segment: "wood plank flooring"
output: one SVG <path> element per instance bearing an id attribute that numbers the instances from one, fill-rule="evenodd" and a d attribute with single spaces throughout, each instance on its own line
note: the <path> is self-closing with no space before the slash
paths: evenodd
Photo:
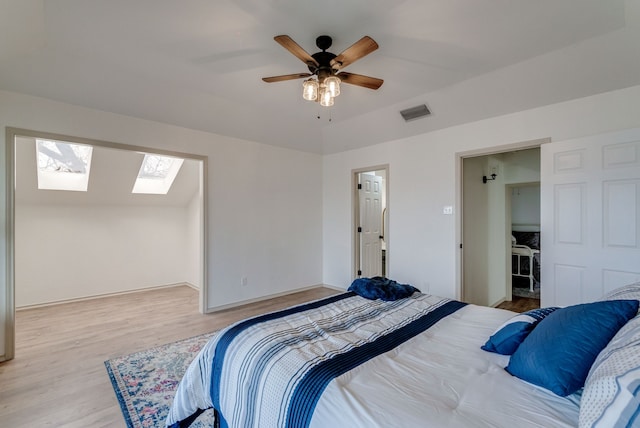
<path id="1" fill-rule="evenodd" d="M 540 300 L 538 299 L 528 298 L 513 296 L 511 301 L 506 301 L 497 306 L 498 308 L 505 309 L 520 313 L 528 311 L 533 309 L 540 308 Z"/>
<path id="2" fill-rule="evenodd" d="M 108 359 L 222 328 L 240 319 L 338 293 L 328 288 L 318 288 L 207 315 L 198 314 L 198 292 L 188 287 L 182 286 L 19 311 L 16 315 L 16 359 L 0 364 L 0 427 L 125 427 L 125 423 L 106 372 L 103 362 Z M 514 298 L 514 302 L 506 302 L 498 307 L 522 312 L 537 304 L 530 299 Z"/>
<path id="3" fill-rule="evenodd" d="M 198 314 L 198 292 L 186 286 L 182 286 L 20 311 L 16 315 L 16 359 L 0 364 L 0 427 L 126 427 L 103 363 L 107 359 L 222 328 L 240 319 L 338 293 L 328 288 L 318 288 L 207 315 Z"/>

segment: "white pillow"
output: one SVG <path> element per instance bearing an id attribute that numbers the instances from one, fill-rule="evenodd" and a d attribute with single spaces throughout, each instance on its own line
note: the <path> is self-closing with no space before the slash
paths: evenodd
<path id="1" fill-rule="evenodd" d="M 632 284 L 626 285 L 615 289 L 604 295 L 600 300 L 626 300 L 624 299 L 633 300 L 640 300 L 640 281 Z"/>
<path id="2" fill-rule="evenodd" d="M 579 428 L 589 428 L 631 427 L 640 425 L 640 314 L 623 326 L 609 343 L 600 353 L 591 368 L 587 377 L 580 405 L 579 422 Z M 634 284 L 640 288 L 640 284 Z"/>

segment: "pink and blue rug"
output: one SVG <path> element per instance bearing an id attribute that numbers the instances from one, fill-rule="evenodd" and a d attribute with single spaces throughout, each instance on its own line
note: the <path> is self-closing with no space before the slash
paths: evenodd
<path id="1" fill-rule="evenodd" d="M 105 365 L 128 428 L 147 428 L 164 427 L 165 423 L 177 386 L 190 363 L 203 346 L 216 333 L 210 333 L 167 344 L 105 361 Z M 193 428 L 213 427 L 213 411 L 209 410 L 200 415 L 198 419 L 190 426 Z"/>

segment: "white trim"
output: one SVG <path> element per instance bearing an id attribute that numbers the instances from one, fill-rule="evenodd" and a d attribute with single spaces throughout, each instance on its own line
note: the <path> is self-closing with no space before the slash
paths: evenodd
<path id="1" fill-rule="evenodd" d="M 200 291 L 200 287 L 189 282 L 184 282 L 183 284 L 195 290 Z"/>
<path id="2" fill-rule="evenodd" d="M 6 199 L 5 252 L 6 256 L 5 265 L 5 285 L 6 289 L 5 304 L 6 304 L 4 325 L 5 333 L 4 354 L 0 356 L 0 362 L 13 359 L 15 354 L 15 226 L 15 170 L 14 166 L 15 150 L 15 135 L 12 131 L 12 129 L 7 127 L 5 135 L 6 140 L 5 145 L 5 166 L 6 182 L 5 195 Z"/>
<path id="3" fill-rule="evenodd" d="M 387 212 L 387 226 L 389 223 L 389 209 L 390 203 L 389 199 L 390 177 L 390 163 L 372 166 L 354 169 L 351 172 L 351 189 L 352 201 L 351 199 L 352 213 L 351 231 L 352 241 L 352 258 L 351 279 L 353 280 L 358 277 L 357 273 L 360 260 L 360 250 L 359 235 L 357 231 L 357 226 L 360 222 L 359 203 L 358 177 L 361 173 L 385 170 L 385 185 L 384 187 Z M 385 257 L 385 275 L 390 278 L 389 250 L 390 246 L 388 229 L 385 233 L 385 239 L 387 251 Z"/>
<path id="4" fill-rule="evenodd" d="M 347 290 L 344 288 L 339 287 L 331 285 L 323 284 L 322 284 L 318 287 L 326 288 L 338 291 L 346 292 Z"/>
<path id="5" fill-rule="evenodd" d="M 292 294 L 299 292 L 310 290 L 318 288 L 330 288 L 334 289 L 334 287 L 329 287 L 323 284 L 319 284 L 310 286 L 303 287 L 287 291 L 250 299 L 240 301 L 233 303 L 209 308 L 206 313 L 213 313 L 249 304 L 259 302 Z"/>
<path id="6" fill-rule="evenodd" d="M 142 292 L 176 287 L 185 286 L 199 290 L 198 288 L 186 282 L 176 283 L 163 285 L 144 287 L 132 290 L 128 290 L 119 292 L 107 293 L 77 298 L 65 299 L 49 302 L 31 305 L 16 307 L 16 311 L 21 311 L 31 309 L 54 306 L 70 303 L 86 301 L 116 296 L 132 294 Z"/>
<path id="7" fill-rule="evenodd" d="M 492 304 L 491 306 L 490 304 L 490 307 L 494 307 L 494 308 L 498 306 L 508 300 L 504 298 L 501 299 L 497 301 L 498 302 Z"/>

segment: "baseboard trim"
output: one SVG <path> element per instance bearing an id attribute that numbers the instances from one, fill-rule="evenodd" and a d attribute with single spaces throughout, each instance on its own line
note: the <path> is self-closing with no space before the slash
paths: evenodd
<path id="1" fill-rule="evenodd" d="M 308 286 L 273 294 L 266 295 L 261 297 L 244 300 L 228 304 L 212 307 L 207 308 L 206 313 L 213 313 L 225 310 L 230 309 L 249 304 L 263 301 L 288 295 L 317 288 L 330 288 L 342 291 L 346 291 L 345 290 L 338 288 L 333 287 L 322 284 L 318 284 L 316 285 Z"/>
<path id="2" fill-rule="evenodd" d="M 336 286 L 324 284 L 322 284 L 317 287 L 322 287 L 332 289 L 334 290 L 346 292 L 347 290 L 344 288 L 343 288 Z"/>
<path id="3" fill-rule="evenodd" d="M 136 289 L 110 293 L 105 293 L 97 295 L 88 296 L 77 298 L 66 299 L 31 305 L 16 307 L 16 311 L 32 309 L 64 304 L 68 303 L 85 301 L 114 296 L 124 295 L 159 289 L 183 286 L 187 286 L 195 289 L 199 291 L 199 288 L 187 282 L 180 282 L 182 283 L 177 283 L 155 286 L 140 288 Z"/>
<path id="4" fill-rule="evenodd" d="M 200 291 L 200 287 L 197 286 L 189 282 L 185 282 L 182 284 L 176 284 L 179 285 L 185 285 L 197 291 Z"/>
<path id="5" fill-rule="evenodd" d="M 507 302 L 506 298 L 503 298 L 499 300 L 495 303 L 489 306 L 492 307 L 496 307 L 505 302 L 506 300 Z"/>
<path id="6" fill-rule="evenodd" d="M 16 307 L 16 311 L 32 309 L 58 305 L 75 302 L 79 302 L 114 296 L 124 295 L 159 289 L 182 286 L 186 286 L 200 292 L 200 288 L 188 282 L 177 283 L 155 286 L 146 287 L 132 290 L 88 296 L 78 298 L 66 299 L 31 305 Z M 267 295 L 260 297 L 236 302 L 224 305 L 207 308 L 206 313 L 213 313 L 253 303 L 280 297 L 291 294 L 305 291 L 317 288 L 327 288 L 339 291 L 346 291 L 345 289 L 338 287 L 325 284 L 319 284 L 298 288 L 291 290 Z"/>

